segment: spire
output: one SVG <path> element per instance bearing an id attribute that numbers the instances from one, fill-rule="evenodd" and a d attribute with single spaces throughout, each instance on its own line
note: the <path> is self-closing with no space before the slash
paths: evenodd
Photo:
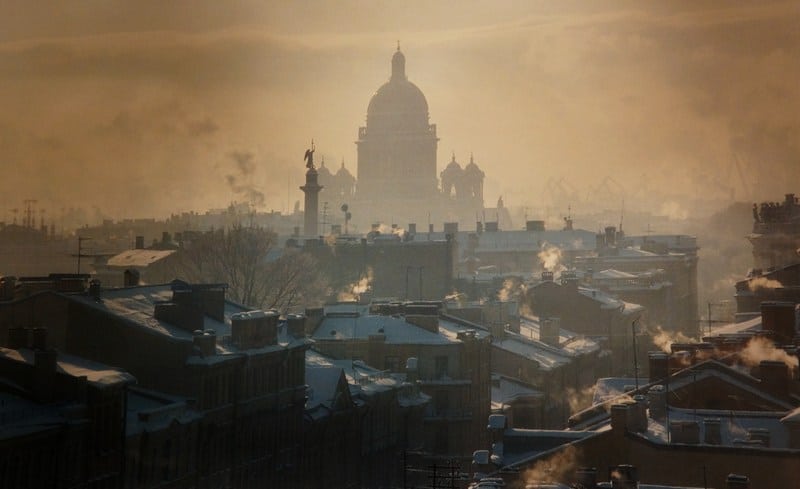
<path id="1" fill-rule="evenodd" d="M 345 167 L 345 161 L 343 156 L 341 163 L 341 168 L 344 169 Z"/>
<path id="2" fill-rule="evenodd" d="M 405 58 L 403 54 L 400 49 L 398 40 L 398 47 L 392 58 L 392 72 L 391 79 L 392 81 L 399 80 L 406 80 L 405 69 Z"/>

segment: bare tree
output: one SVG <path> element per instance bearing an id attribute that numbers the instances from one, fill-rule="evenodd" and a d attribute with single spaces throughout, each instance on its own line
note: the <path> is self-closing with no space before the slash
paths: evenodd
<path id="1" fill-rule="evenodd" d="M 318 270 L 313 257 L 290 249 L 275 253 L 278 238 L 273 231 L 261 227 L 235 224 L 226 229 L 213 230 L 196 236 L 179 251 L 180 256 L 176 263 L 175 273 L 179 278 L 191 282 L 227 282 L 229 296 L 232 300 L 248 306 L 289 312 L 296 307 L 317 303 L 327 292 L 327 281 Z"/>

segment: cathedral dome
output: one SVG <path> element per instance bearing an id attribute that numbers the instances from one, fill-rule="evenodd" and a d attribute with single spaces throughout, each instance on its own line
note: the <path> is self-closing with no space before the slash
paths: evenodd
<path id="1" fill-rule="evenodd" d="M 369 102 L 367 114 L 367 127 L 372 130 L 403 130 L 424 129 L 428 128 L 428 106 L 425 96 L 417 86 L 408 80 L 405 74 L 405 57 L 398 49 L 392 59 L 392 75 L 389 81 L 379 88 Z"/>
<path id="2" fill-rule="evenodd" d="M 343 161 L 340 168 L 336 173 L 335 176 L 338 178 L 345 178 L 349 180 L 356 180 L 353 176 L 345 166 Z"/>

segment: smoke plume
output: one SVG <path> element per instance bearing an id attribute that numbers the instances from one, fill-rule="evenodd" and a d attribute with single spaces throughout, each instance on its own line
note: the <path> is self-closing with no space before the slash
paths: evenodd
<path id="1" fill-rule="evenodd" d="M 790 368 L 794 374 L 798 368 L 798 358 L 788 354 L 784 349 L 775 348 L 773 342 L 766 338 L 760 337 L 755 337 L 750 340 L 744 349 L 740 352 L 739 356 L 743 364 L 749 367 L 757 366 L 760 362 L 765 360 L 782 362 Z"/>
<path id="2" fill-rule="evenodd" d="M 370 290 L 373 277 L 373 272 L 372 268 L 367 268 L 366 274 L 357 281 L 346 286 L 344 290 L 340 291 L 337 296 L 337 300 L 341 302 L 348 301 L 355 301 L 359 299 L 360 295 L 365 293 Z"/>
<path id="3" fill-rule="evenodd" d="M 534 466 L 523 473 L 522 478 L 526 484 L 533 484 L 545 482 L 566 482 L 570 480 L 577 469 L 581 467 L 581 454 L 578 449 L 571 445 L 567 445 L 564 450 L 558 452 L 547 459 L 538 461 Z"/>
<path id="4" fill-rule="evenodd" d="M 229 154 L 235 165 L 235 172 L 225 176 L 228 185 L 234 194 L 241 195 L 255 208 L 260 208 L 264 207 L 265 201 L 265 196 L 253 183 L 253 178 L 255 171 L 254 155 L 250 152 L 246 151 L 234 151 Z"/>
<path id="5" fill-rule="evenodd" d="M 655 346 L 667 353 L 671 353 L 671 347 L 673 343 L 689 343 L 698 342 L 697 339 L 690 338 L 680 332 L 664 331 L 661 326 L 657 326 L 655 332 L 652 336 L 652 341 Z"/>
<path id="6" fill-rule="evenodd" d="M 537 255 L 540 261 L 540 265 L 543 269 L 554 273 L 563 271 L 567 268 L 561 264 L 562 257 L 562 253 L 559 247 L 546 243 L 542 243 L 540 251 Z"/>
<path id="7" fill-rule="evenodd" d="M 762 276 L 753 279 L 748 282 L 748 286 L 750 290 L 754 292 L 760 289 L 774 289 L 783 287 L 782 283 L 777 280 L 767 278 Z"/>

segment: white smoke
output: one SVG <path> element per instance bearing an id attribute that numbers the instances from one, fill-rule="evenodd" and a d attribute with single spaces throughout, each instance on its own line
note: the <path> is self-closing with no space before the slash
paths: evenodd
<path id="1" fill-rule="evenodd" d="M 680 332 L 665 331 L 661 326 L 657 326 L 655 332 L 652 336 L 652 340 L 653 344 L 664 352 L 671 353 L 671 347 L 673 343 L 695 343 L 699 340 L 687 336 Z"/>
<path id="2" fill-rule="evenodd" d="M 751 367 L 757 366 L 760 362 L 765 360 L 782 362 L 790 368 L 793 373 L 798 369 L 798 357 L 789 354 L 784 350 L 779 348 L 775 348 L 774 343 L 769 339 L 762 337 L 755 337 L 750 340 L 745 347 L 739 354 L 740 358 L 745 365 Z"/>
<path id="3" fill-rule="evenodd" d="M 350 301 L 355 301 L 359 299 L 360 295 L 365 293 L 370 290 L 373 279 L 373 273 L 372 268 L 368 268 L 366 274 L 357 281 L 346 286 L 344 290 L 339 292 L 336 299 L 341 302 Z"/>
<path id="4" fill-rule="evenodd" d="M 748 286 L 750 290 L 754 292 L 760 289 L 774 289 L 783 287 L 783 285 L 780 281 L 772 279 L 765 277 L 757 277 L 748 281 Z"/>
<path id="5" fill-rule="evenodd" d="M 561 263 L 562 259 L 562 253 L 559 247 L 544 242 L 541 246 L 540 251 L 537 255 L 540 261 L 540 265 L 544 270 L 555 273 L 566 270 L 566 267 Z"/>

